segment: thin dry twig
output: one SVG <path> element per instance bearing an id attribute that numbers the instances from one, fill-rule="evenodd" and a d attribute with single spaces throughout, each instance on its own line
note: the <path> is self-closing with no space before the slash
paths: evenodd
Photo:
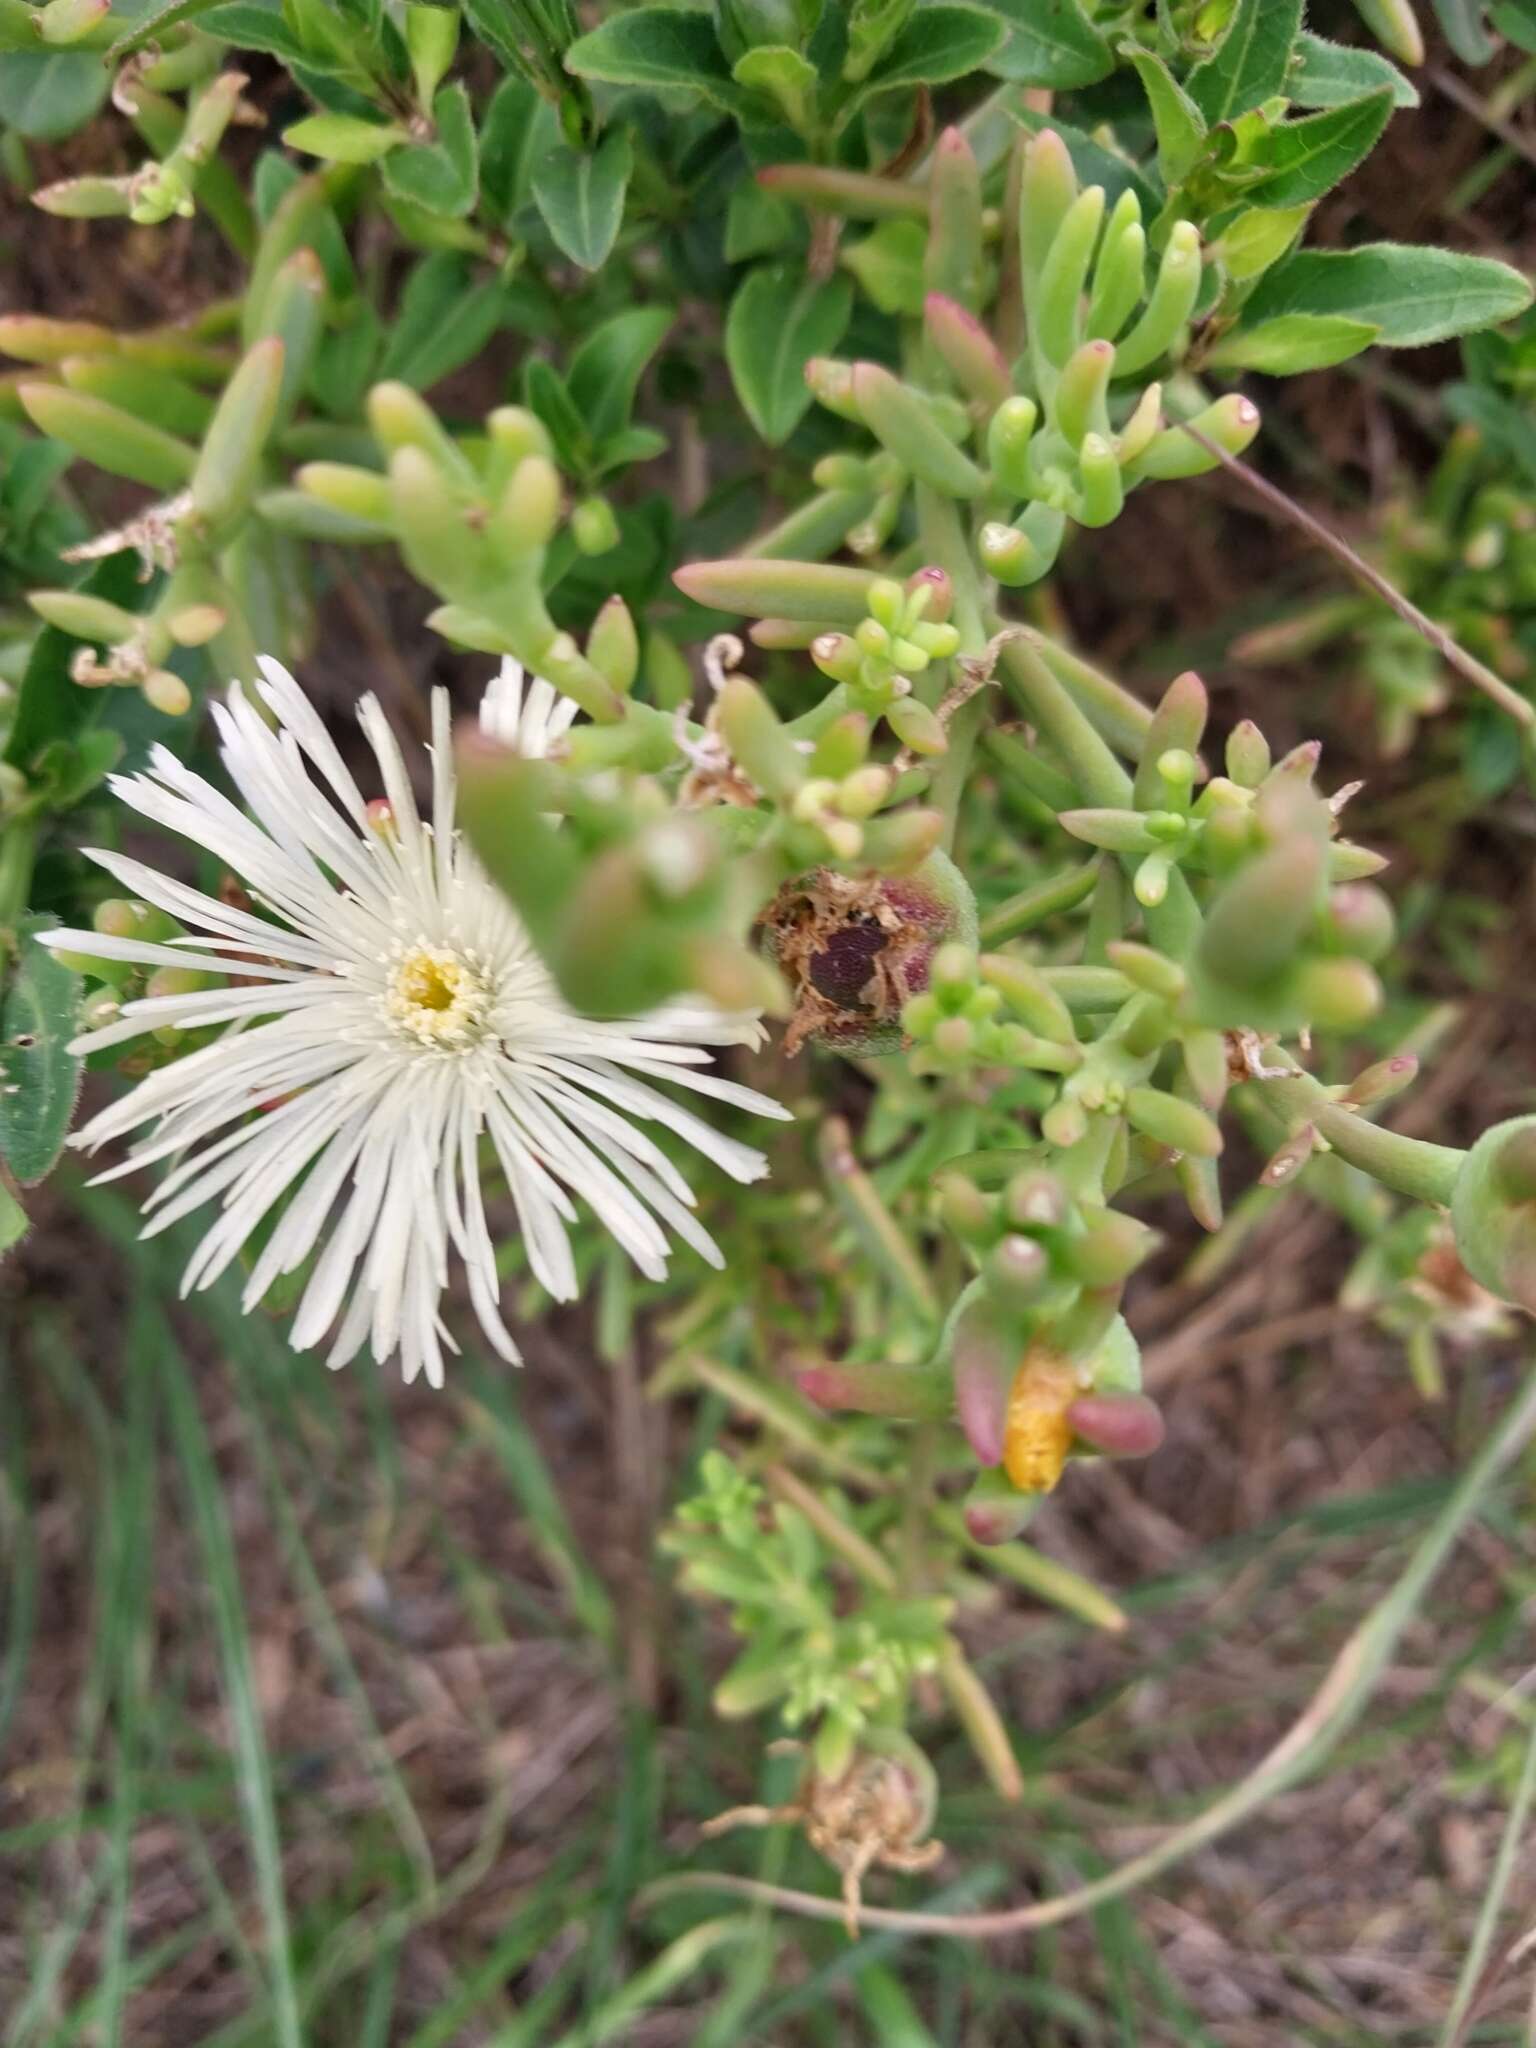
<path id="1" fill-rule="evenodd" d="M 1520 724 L 1529 728 L 1536 720 L 1536 713 L 1527 701 L 1416 606 L 1339 535 L 1292 498 L 1190 423 L 1182 422 L 1182 430 L 1238 477 L 1263 503 L 1306 534 L 1374 592 L 1433 647 L 1444 660 Z"/>

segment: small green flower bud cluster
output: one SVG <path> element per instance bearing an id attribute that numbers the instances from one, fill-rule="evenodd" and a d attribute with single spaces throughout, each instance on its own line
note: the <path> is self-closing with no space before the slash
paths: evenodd
<path id="1" fill-rule="evenodd" d="M 884 576 L 868 586 L 868 612 L 850 634 L 830 631 L 812 642 L 811 656 L 822 673 L 843 686 L 852 708 L 872 718 L 883 717 L 900 742 L 920 755 L 943 754 L 947 745 L 943 724 L 931 706 L 913 693 L 914 679 L 953 656 L 961 643 L 958 629 L 941 614 L 947 607 L 947 578 L 921 570 L 904 585 Z"/>

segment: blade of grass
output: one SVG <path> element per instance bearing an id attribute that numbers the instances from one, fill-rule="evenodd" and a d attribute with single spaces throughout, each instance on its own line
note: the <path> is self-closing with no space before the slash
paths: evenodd
<path id="1" fill-rule="evenodd" d="M 6 1623 L 3 1654 L 0 1658 L 0 1755 L 25 1682 L 38 1615 L 39 1568 L 36 1530 L 33 1518 L 26 1455 L 27 1438 L 10 1350 L 0 1335 L 0 1515 L 0 1548 L 9 1563 L 5 1603 Z"/>
<path id="2" fill-rule="evenodd" d="M 1525 1842 L 1526 1825 L 1536 1793 L 1536 1720 L 1532 1724 L 1519 1776 L 1492 1872 L 1440 2038 L 1440 2048 L 1460 2048 L 1470 2032 L 1479 1995 L 1485 1988 L 1485 1969 L 1505 1899 Z"/>
<path id="3" fill-rule="evenodd" d="M 483 1360 L 464 1358 L 469 1393 L 460 1397 L 460 1408 L 472 1430 L 492 1448 L 526 1517 L 546 1563 L 570 1603 L 573 1616 L 610 1656 L 617 1653 L 618 1629 L 612 1601 L 605 1585 L 582 1553 L 542 1455 L 518 1413 L 508 1383 L 489 1372 Z"/>
<path id="4" fill-rule="evenodd" d="M 561 2036 L 553 2048 L 602 2048 L 605 2043 L 624 2038 L 623 2031 L 632 2019 L 671 1993 L 708 1964 L 721 1948 L 754 1934 L 758 1923 L 749 1915 L 730 1915 L 701 1923 L 680 1936 L 576 2028 Z"/>
<path id="5" fill-rule="evenodd" d="M 163 1329 L 161 1359 L 168 1415 L 204 1560 L 237 1763 L 237 1775 L 265 1931 L 272 2006 L 272 2038 L 279 2048 L 304 2048 L 270 1764 L 253 1677 L 250 1644 L 233 1543 L 208 1442 L 185 1363 L 168 1329 Z"/>
<path id="6" fill-rule="evenodd" d="M 416 1881 L 418 1897 L 429 1898 L 437 1883 L 430 1845 L 405 1783 L 393 1760 L 294 1511 L 262 1411 L 259 1383 L 251 1375 L 248 1362 L 237 1349 L 232 1355 L 241 1378 L 248 1443 L 255 1453 L 286 1561 L 309 1622 L 337 1686 L 345 1696 L 358 1722 L 362 1747 Z"/>

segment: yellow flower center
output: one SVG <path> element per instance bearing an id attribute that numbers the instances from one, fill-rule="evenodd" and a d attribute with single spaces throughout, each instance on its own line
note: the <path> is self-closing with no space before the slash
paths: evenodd
<path id="1" fill-rule="evenodd" d="M 422 942 L 400 953 L 387 986 L 386 1003 L 388 1017 L 397 1028 L 422 1045 L 450 1051 L 461 1050 L 477 1042 L 483 1034 L 490 1005 L 490 988 L 474 957 Z"/>

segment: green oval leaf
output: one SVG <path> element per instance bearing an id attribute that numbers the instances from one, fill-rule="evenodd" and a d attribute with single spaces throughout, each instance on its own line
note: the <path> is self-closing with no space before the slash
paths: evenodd
<path id="1" fill-rule="evenodd" d="M 1246 190 L 1245 197 L 1271 207 L 1308 203 L 1321 197 L 1359 164 L 1377 143 L 1393 111 L 1393 94 L 1387 89 L 1356 101 L 1280 125 L 1268 136 L 1261 159 L 1267 173 Z"/>
<path id="2" fill-rule="evenodd" d="M 1289 257 L 1263 279 L 1244 310 L 1250 319 L 1269 320 L 1285 314 L 1342 315 L 1376 324 L 1383 346 L 1418 347 L 1490 326 L 1518 315 L 1533 301 L 1532 284 L 1517 271 L 1495 260 L 1434 248 L 1381 243 L 1346 251 L 1303 251 Z"/>
<path id="3" fill-rule="evenodd" d="M 567 382 L 570 396 L 594 441 L 603 442 L 628 425 L 639 378 L 675 320 L 674 310 L 664 307 L 638 307 L 618 314 L 594 329 L 571 360 Z"/>
<path id="4" fill-rule="evenodd" d="M 7 51 L 0 58 L 0 124 L 31 140 L 56 141 L 78 130 L 96 113 L 107 93 L 110 74 L 100 54 L 68 50 L 54 51 Z"/>
<path id="5" fill-rule="evenodd" d="M 1037 87 L 1070 90 L 1093 84 L 1108 76 L 1115 66 L 1109 43 L 1083 12 L 1078 0 L 1053 0 L 1043 7 L 1038 0 L 994 0 L 994 11 L 1006 23 L 1010 31 L 1005 42 L 987 62 L 986 69 L 997 77 Z"/>
<path id="6" fill-rule="evenodd" d="M 726 358 L 738 396 L 761 436 L 774 446 L 787 438 L 812 402 L 803 372 L 809 359 L 836 349 L 852 312 L 852 284 L 844 277 L 816 283 L 790 265 L 772 265 L 753 271 L 734 295 L 726 326 Z"/>
<path id="7" fill-rule="evenodd" d="M 1337 44 L 1309 32 L 1302 32 L 1296 47 L 1296 59 L 1284 89 L 1294 104 L 1310 108 L 1323 108 L 1346 104 L 1385 87 L 1390 88 L 1396 107 L 1411 108 L 1420 105 L 1420 95 L 1407 77 L 1395 65 L 1376 51 Z"/>
<path id="8" fill-rule="evenodd" d="M 624 199 L 633 163 L 632 145 L 626 131 L 611 130 L 595 153 L 587 154 L 562 144 L 545 156 L 533 174 L 533 197 L 556 245 L 572 261 L 588 271 L 598 269 L 611 250 L 622 220 Z"/>
<path id="9" fill-rule="evenodd" d="M 390 150 L 381 167 L 385 185 L 395 196 L 435 214 L 457 219 L 472 212 L 478 194 L 478 164 L 473 115 L 467 91 L 461 84 L 451 84 L 438 92 L 433 103 L 434 141 Z"/>
<path id="10" fill-rule="evenodd" d="M 1208 60 L 1194 67 L 1185 82 L 1187 93 L 1210 125 L 1231 120 L 1285 89 L 1286 75 L 1302 20 L 1302 0 L 1240 0 L 1224 38 Z"/>
<path id="11" fill-rule="evenodd" d="M 614 17 L 575 41 L 565 53 L 565 68 L 581 77 L 619 85 L 690 90 L 739 115 L 748 99 L 733 79 L 707 14 L 664 7 L 645 6 Z"/>
<path id="12" fill-rule="evenodd" d="M 874 94 L 909 86 L 932 86 L 949 82 L 986 65 L 1005 40 L 1006 31 L 996 8 L 989 12 L 966 5 L 934 4 L 914 14 L 898 34 L 856 98 L 855 104 Z"/>
<path id="13" fill-rule="evenodd" d="M 17 955 L 0 999 L 0 1157 L 15 1180 L 26 1186 L 40 1181 L 51 1170 L 65 1142 L 78 1090 L 80 1061 L 66 1049 L 75 1034 L 80 978 L 39 943 L 36 934 L 57 924 L 52 917 L 32 917 L 19 924 Z"/>
<path id="14" fill-rule="evenodd" d="M 1379 328 L 1368 322 L 1335 315 L 1287 314 L 1226 336 L 1206 358 L 1212 368 L 1227 370 L 1257 370 L 1276 375 L 1289 375 L 1338 364 L 1368 347 L 1378 338 Z"/>

